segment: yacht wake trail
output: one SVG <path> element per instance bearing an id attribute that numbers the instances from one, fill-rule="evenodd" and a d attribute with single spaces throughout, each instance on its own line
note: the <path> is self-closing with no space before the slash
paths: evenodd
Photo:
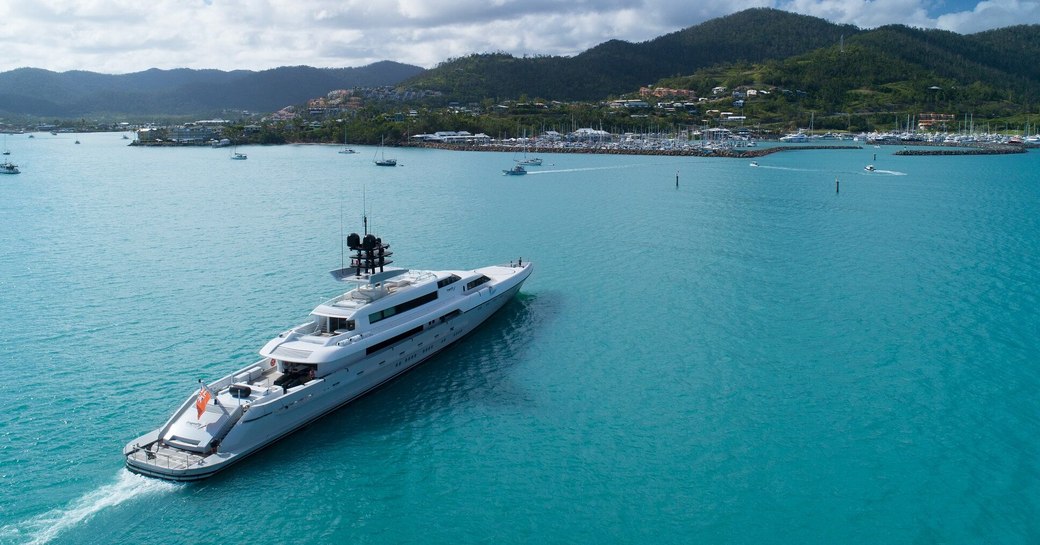
<path id="1" fill-rule="evenodd" d="M 129 500 L 153 494 L 173 492 L 182 485 L 141 476 L 122 469 L 115 483 L 102 486 L 85 494 L 64 507 L 51 510 L 24 521 L 0 527 L 0 541 L 7 543 L 12 540 L 30 545 L 43 545 L 53 540 L 63 532 L 87 520 L 105 509 L 119 505 Z"/>

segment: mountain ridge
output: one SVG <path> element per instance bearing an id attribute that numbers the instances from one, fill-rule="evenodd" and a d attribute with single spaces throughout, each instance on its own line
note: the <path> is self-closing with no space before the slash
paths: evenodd
<path id="1" fill-rule="evenodd" d="M 4 114 L 67 117 L 113 112 L 135 115 L 178 115 L 210 113 L 214 115 L 224 110 L 273 111 L 292 104 L 298 104 L 340 88 L 392 86 L 424 70 L 420 67 L 391 61 L 382 61 L 362 67 L 352 68 L 316 68 L 304 66 L 282 67 L 262 71 L 201 69 L 152 69 L 128 74 L 112 75 L 83 71 L 56 72 L 35 68 L 22 68 L 0 73 L 0 109 Z"/>

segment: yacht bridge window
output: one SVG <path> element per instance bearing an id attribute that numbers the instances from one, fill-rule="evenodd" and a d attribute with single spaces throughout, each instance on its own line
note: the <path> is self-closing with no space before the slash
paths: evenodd
<path id="1" fill-rule="evenodd" d="M 424 295 L 377 312 L 369 314 L 369 323 L 372 324 L 395 315 L 402 312 L 416 308 L 426 303 L 436 300 L 438 296 L 438 292 L 434 291 Z"/>
<path id="2" fill-rule="evenodd" d="M 483 284 L 490 281 L 490 278 L 485 275 L 483 275 L 476 279 L 471 281 L 466 284 L 466 290 L 470 290 Z"/>
<path id="3" fill-rule="evenodd" d="M 452 274 L 451 276 L 438 280 L 437 284 L 438 288 L 442 288 L 458 281 L 461 279 L 458 275 Z"/>

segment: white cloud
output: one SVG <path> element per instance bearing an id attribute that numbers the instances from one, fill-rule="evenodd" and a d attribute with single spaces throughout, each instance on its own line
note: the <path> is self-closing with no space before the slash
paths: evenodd
<path id="1" fill-rule="evenodd" d="M 1040 22 L 1040 1 L 1032 0 L 991 0 L 979 2 L 973 10 L 946 14 L 938 16 L 936 27 L 960 33 L 972 33 L 990 29 L 1022 24 L 1035 24 Z"/>
<path id="2" fill-rule="evenodd" d="M 1040 22 L 1040 0 L 990 0 L 953 8 L 950 0 L 440 0 L 91 0 L 10 0 L 0 3 L 0 17 L 4 30 L 0 35 L 0 71 L 28 65 L 60 71 L 75 69 L 120 73 L 156 68 L 266 69 L 284 65 L 359 66 L 386 59 L 430 67 L 447 58 L 501 50 L 516 55 L 573 55 L 612 38 L 640 42 L 746 8 L 769 6 L 868 28 L 894 23 L 969 32 L 1021 23 Z"/>
<path id="3" fill-rule="evenodd" d="M 921 27 L 931 27 L 935 24 L 928 18 L 927 11 L 920 0 L 791 0 L 780 5 L 786 10 L 822 18 L 836 23 L 851 24 L 863 28 L 873 28 L 884 25 L 896 23 Z"/>

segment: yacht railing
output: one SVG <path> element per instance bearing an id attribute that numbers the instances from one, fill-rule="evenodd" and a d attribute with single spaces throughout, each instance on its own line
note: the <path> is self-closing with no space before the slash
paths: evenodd
<path id="1" fill-rule="evenodd" d="M 149 450 L 150 447 L 140 447 L 130 452 L 128 457 L 136 461 L 142 462 L 146 465 L 171 469 L 186 469 L 201 462 L 204 458 L 204 456 L 184 451 L 168 449 L 169 448 L 159 447 L 154 450 Z"/>

